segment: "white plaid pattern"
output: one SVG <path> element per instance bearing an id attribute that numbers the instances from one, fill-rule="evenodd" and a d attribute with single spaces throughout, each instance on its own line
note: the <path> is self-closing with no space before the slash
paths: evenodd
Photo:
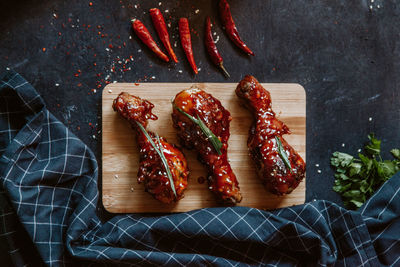
<path id="1" fill-rule="evenodd" d="M 203 209 L 185 213 L 154 217 L 146 217 L 138 215 L 119 215 L 104 223 L 96 214 L 96 205 L 98 201 L 97 174 L 97 163 L 91 151 L 61 123 L 44 108 L 43 103 L 31 86 L 17 74 L 11 71 L 2 77 L 0 85 L 0 136 L 0 180 L 4 191 L 0 195 L 0 200 L 9 199 L 12 207 L 3 205 L 0 213 L 1 235 L 2 240 L 16 238 L 19 231 L 15 228 L 8 228 L 9 222 L 19 220 L 35 245 L 34 251 L 38 252 L 46 265 L 58 266 L 83 264 L 87 265 L 146 266 L 168 265 L 173 266 L 277 266 L 310 265 L 376 266 L 382 264 L 391 265 L 399 262 L 400 237 L 398 215 L 400 211 L 399 194 L 400 182 L 393 178 L 380 190 L 386 194 L 378 194 L 362 207 L 361 212 L 352 212 L 324 200 L 270 212 L 250 208 L 236 207 Z M 9 246 L 6 254 L 15 262 L 14 254 L 22 250 L 21 246 Z M 22 259 L 22 263 L 36 264 L 35 259 Z M 19 105 L 8 105 L 12 102 Z"/>

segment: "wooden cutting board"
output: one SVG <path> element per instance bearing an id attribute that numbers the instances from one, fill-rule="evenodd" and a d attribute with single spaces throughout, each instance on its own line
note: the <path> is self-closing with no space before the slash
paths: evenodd
<path id="1" fill-rule="evenodd" d="M 176 133 L 172 125 L 171 113 L 172 109 L 171 101 L 177 93 L 194 85 L 205 90 L 220 100 L 223 106 L 231 112 L 232 117 L 228 153 L 231 164 L 239 182 L 243 198 L 239 205 L 263 209 L 272 209 L 305 203 L 305 180 L 289 195 L 279 197 L 267 192 L 261 184 L 255 172 L 255 166 L 248 154 L 247 143 L 248 131 L 253 119 L 250 113 L 242 107 L 234 91 L 237 84 L 229 83 L 203 83 L 199 84 L 183 83 L 142 83 L 138 85 L 131 83 L 116 83 L 107 85 L 103 91 L 102 106 L 102 197 L 104 207 L 110 212 L 115 213 L 183 212 L 201 208 L 218 206 L 213 196 L 207 189 L 207 182 L 200 184 L 197 178 L 201 176 L 206 177 L 205 168 L 197 161 L 195 152 L 184 149 L 190 171 L 190 175 L 185 197 L 175 204 L 169 205 L 158 202 L 149 194 L 144 191 L 144 186 L 137 183 L 137 175 L 139 156 L 135 135 L 128 122 L 120 117 L 112 108 L 112 102 L 122 90 L 150 101 L 155 105 L 153 112 L 160 118 L 156 121 L 150 121 L 148 130 L 155 131 L 161 136 L 166 137 L 169 142 L 178 144 Z M 306 98 L 304 88 L 297 84 L 262 84 L 271 93 L 273 109 L 279 118 L 287 124 L 292 131 L 292 135 L 286 135 L 285 139 L 296 149 L 305 161 L 306 153 Z"/>

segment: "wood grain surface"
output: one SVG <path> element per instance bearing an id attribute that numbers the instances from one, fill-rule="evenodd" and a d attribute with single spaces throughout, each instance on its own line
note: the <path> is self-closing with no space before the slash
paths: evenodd
<path id="1" fill-rule="evenodd" d="M 136 183 L 139 157 L 135 134 L 128 122 L 120 117 L 112 108 L 112 101 L 120 92 L 124 91 L 151 101 L 155 106 L 152 112 L 160 118 L 156 121 L 150 121 L 148 129 L 166 137 L 169 142 L 178 144 L 176 133 L 172 125 L 171 113 L 172 109 L 171 101 L 177 93 L 192 86 L 196 86 L 207 91 L 220 100 L 223 106 L 231 112 L 232 117 L 228 153 L 231 165 L 238 179 L 243 198 L 239 206 L 244 206 L 265 209 L 272 209 L 305 203 L 305 181 L 301 182 L 298 188 L 288 195 L 279 197 L 267 192 L 256 175 L 255 166 L 249 156 L 246 143 L 249 129 L 253 119 L 250 113 L 242 106 L 234 91 L 237 84 L 229 83 L 142 83 L 138 85 L 131 83 L 115 83 L 104 87 L 102 102 L 102 198 L 104 207 L 111 213 L 131 213 L 182 212 L 201 208 L 218 206 L 213 196 L 207 189 L 207 182 L 202 184 L 197 181 L 199 176 L 207 177 L 205 169 L 197 160 L 195 152 L 184 149 L 190 171 L 190 175 L 185 197 L 175 204 L 169 205 L 158 202 L 145 192 L 143 184 Z M 273 109 L 279 118 L 288 125 L 292 133 L 284 138 L 296 149 L 305 161 L 306 153 L 306 98 L 304 88 L 297 84 L 262 84 L 271 93 Z"/>

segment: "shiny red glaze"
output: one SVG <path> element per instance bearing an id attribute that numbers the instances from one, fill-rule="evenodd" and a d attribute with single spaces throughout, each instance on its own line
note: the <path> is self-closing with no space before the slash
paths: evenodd
<path id="1" fill-rule="evenodd" d="M 166 62 L 170 62 L 168 56 L 163 53 L 152 37 L 150 33 L 143 23 L 139 20 L 135 19 L 133 20 L 132 21 L 132 26 L 134 31 L 141 41 L 155 53 L 158 57 Z"/>
<path id="2" fill-rule="evenodd" d="M 298 186 L 301 180 L 305 177 L 306 165 L 301 157 L 286 141 L 281 135 L 290 133 L 289 128 L 281 121 L 276 118 L 271 106 L 271 97 L 269 92 L 264 88 L 258 82 L 253 76 L 247 75 L 238 85 L 236 91 L 237 96 L 241 98 L 246 106 L 255 115 L 255 121 L 252 126 L 249 133 L 248 144 L 251 156 L 256 163 L 259 175 L 266 188 L 274 194 L 281 195 L 289 193 Z M 288 156 L 292 170 L 286 167 L 278 152 L 278 148 L 275 137 L 279 138 Z"/>
<path id="3" fill-rule="evenodd" d="M 229 3 L 225 0 L 220 0 L 219 5 L 219 10 L 221 19 L 227 33 L 229 37 L 235 44 L 237 46 L 242 50 L 249 55 L 253 55 L 254 57 L 254 53 L 251 50 L 241 39 L 238 32 L 231 13 Z"/>
<path id="4" fill-rule="evenodd" d="M 158 8 L 153 8 L 151 9 L 150 10 L 150 15 L 152 19 L 153 23 L 154 26 L 157 32 L 160 39 L 164 45 L 173 61 L 178 64 L 178 60 L 172 48 L 170 41 L 169 35 L 166 24 L 164 18 L 162 14 Z"/>
<path id="5" fill-rule="evenodd" d="M 187 180 L 189 173 L 187 166 L 187 162 L 183 154 L 178 148 L 173 145 L 168 143 L 166 139 L 160 137 L 160 141 L 162 145 L 162 151 L 167 161 L 173 179 L 177 197 L 173 193 L 166 171 L 161 159 L 152 145 L 142 131 L 137 125 L 137 121 L 142 124 L 146 129 L 148 119 L 156 120 L 158 118 L 152 112 L 154 105 L 150 102 L 128 94 L 123 92 L 114 100 L 113 105 L 114 110 L 118 112 L 122 117 L 128 120 L 137 133 L 138 146 L 140 150 L 140 158 L 138 174 L 138 183 L 144 182 L 146 191 L 153 195 L 154 198 L 165 203 L 170 203 L 178 200 L 183 197 L 183 193 L 187 186 Z M 159 145 L 154 133 L 147 131 L 152 138 L 153 142 L 157 145 Z"/>
<path id="6" fill-rule="evenodd" d="M 221 155 L 218 154 L 214 147 L 198 126 L 183 114 L 175 108 L 173 108 L 172 118 L 175 127 L 178 131 L 178 136 L 183 145 L 189 149 L 194 149 L 198 152 L 199 160 L 208 168 L 208 182 L 209 188 L 216 196 L 219 202 L 227 204 L 235 204 L 241 201 L 240 189 L 235 175 L 228 161 L 227 153 L 228 141 L 230 134 L 229 130 L 231 118 L 230 113 L 221 105 L 220 101 L 204 91 L 196 88 L 192 88 L 181 92 L 177 94 L 173 102 L 174 105 L 195 118 L 199 117 L 214 134 L 219 138 L 223 145 L 221 149 Z"/>
<path id="7" fill-rule="evenodd" d="M 195 62 L 193 54 L 192 44 L 191 41 L 191 37 L 188 19 L 186 18 L 180 18 L 179 23 L 179 31 L 181 43 L 187 58 L 195 74 L 198 74 L 198 69 Z"/>

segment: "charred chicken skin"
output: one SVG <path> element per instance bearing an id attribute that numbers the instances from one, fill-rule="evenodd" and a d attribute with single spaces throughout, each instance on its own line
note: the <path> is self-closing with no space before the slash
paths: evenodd
<path id="1" fill-rule="evenodd" d="M 271 107 L 271 97 L 269 92 L 265 89 L 259 83 L 253 76 L 247 75 L 238 85 L 236 91 L 237 96 L 242 99 L 245 105 L 255 116 L 255 120 L 249 131 L 248 145 L 251 156 L 256 164 L 259 175 L 265 187 L 274 194 L 280 195 L 287 194 L 294 190 L 305 176 L 306 164 L 300 156 L 286 141 L 282 136 L 285 134 L 290 134 L 289 128 L 281 121 L 276 118 L 274 112 Z"/>
<path id="2" fill-rule="evenodd" d="M 140 151 L 140 158 L 138 174 L 138 183 L 144 182 L 145 190 L 151 194 L 156 199 L 164 203 L 171 203 L 180 199 L 183 197 L 183 193 L 187 186 L 187 180 L 189 172 L 187 166 L 187 162 L 183 154 L 178 148 L 173 145 L 168 143 L 166 139 L 160 137 L 161 149 L 158 140 L 153 132 L 147 131 L 149 135 L 157 147 L 164 155 L 173 179 L 176 197 L 173 190 L 165 167 L 161 158 L 143 131 L 138 124 L 139 122 L 146 129 L 149 119 L 156 120 L 157 116 L 151 113 L 154 106 L 151 102 L 123 92 L 113 101 L 113 109 L 130 122 L 131 126 L 137 132 L 137 140 Z"/>
<path id="3" fill-rule="evenodd" d="M 216 196 L 218 202 L 229 205 L 235 204 L 241 201 L 242 197 L 240 193 L 240 189 L 235 175 L 228 161 L 227 153 L 228 145 L 228 141 L 230 134 L 229 130 L 231 118 L 230 113 L 221 105 L 220 101 L 204 91 L 196 88 L 192 88 L 184 91 L 177 94 L 173 102 L 173 110 L 172 117 L 174 126 L 178 131 L 178 136 L 182 144 L 189 149 L 195 149 L 198 153 L 198 158 L 208 168 L 208 184 L 209 188 Z M 186 115 L 183 112 L 203 122 L 208 129 L 219 139 L 222 145 L 218 151 L 204 132 L 199 125 L 195 123 Z"/>

